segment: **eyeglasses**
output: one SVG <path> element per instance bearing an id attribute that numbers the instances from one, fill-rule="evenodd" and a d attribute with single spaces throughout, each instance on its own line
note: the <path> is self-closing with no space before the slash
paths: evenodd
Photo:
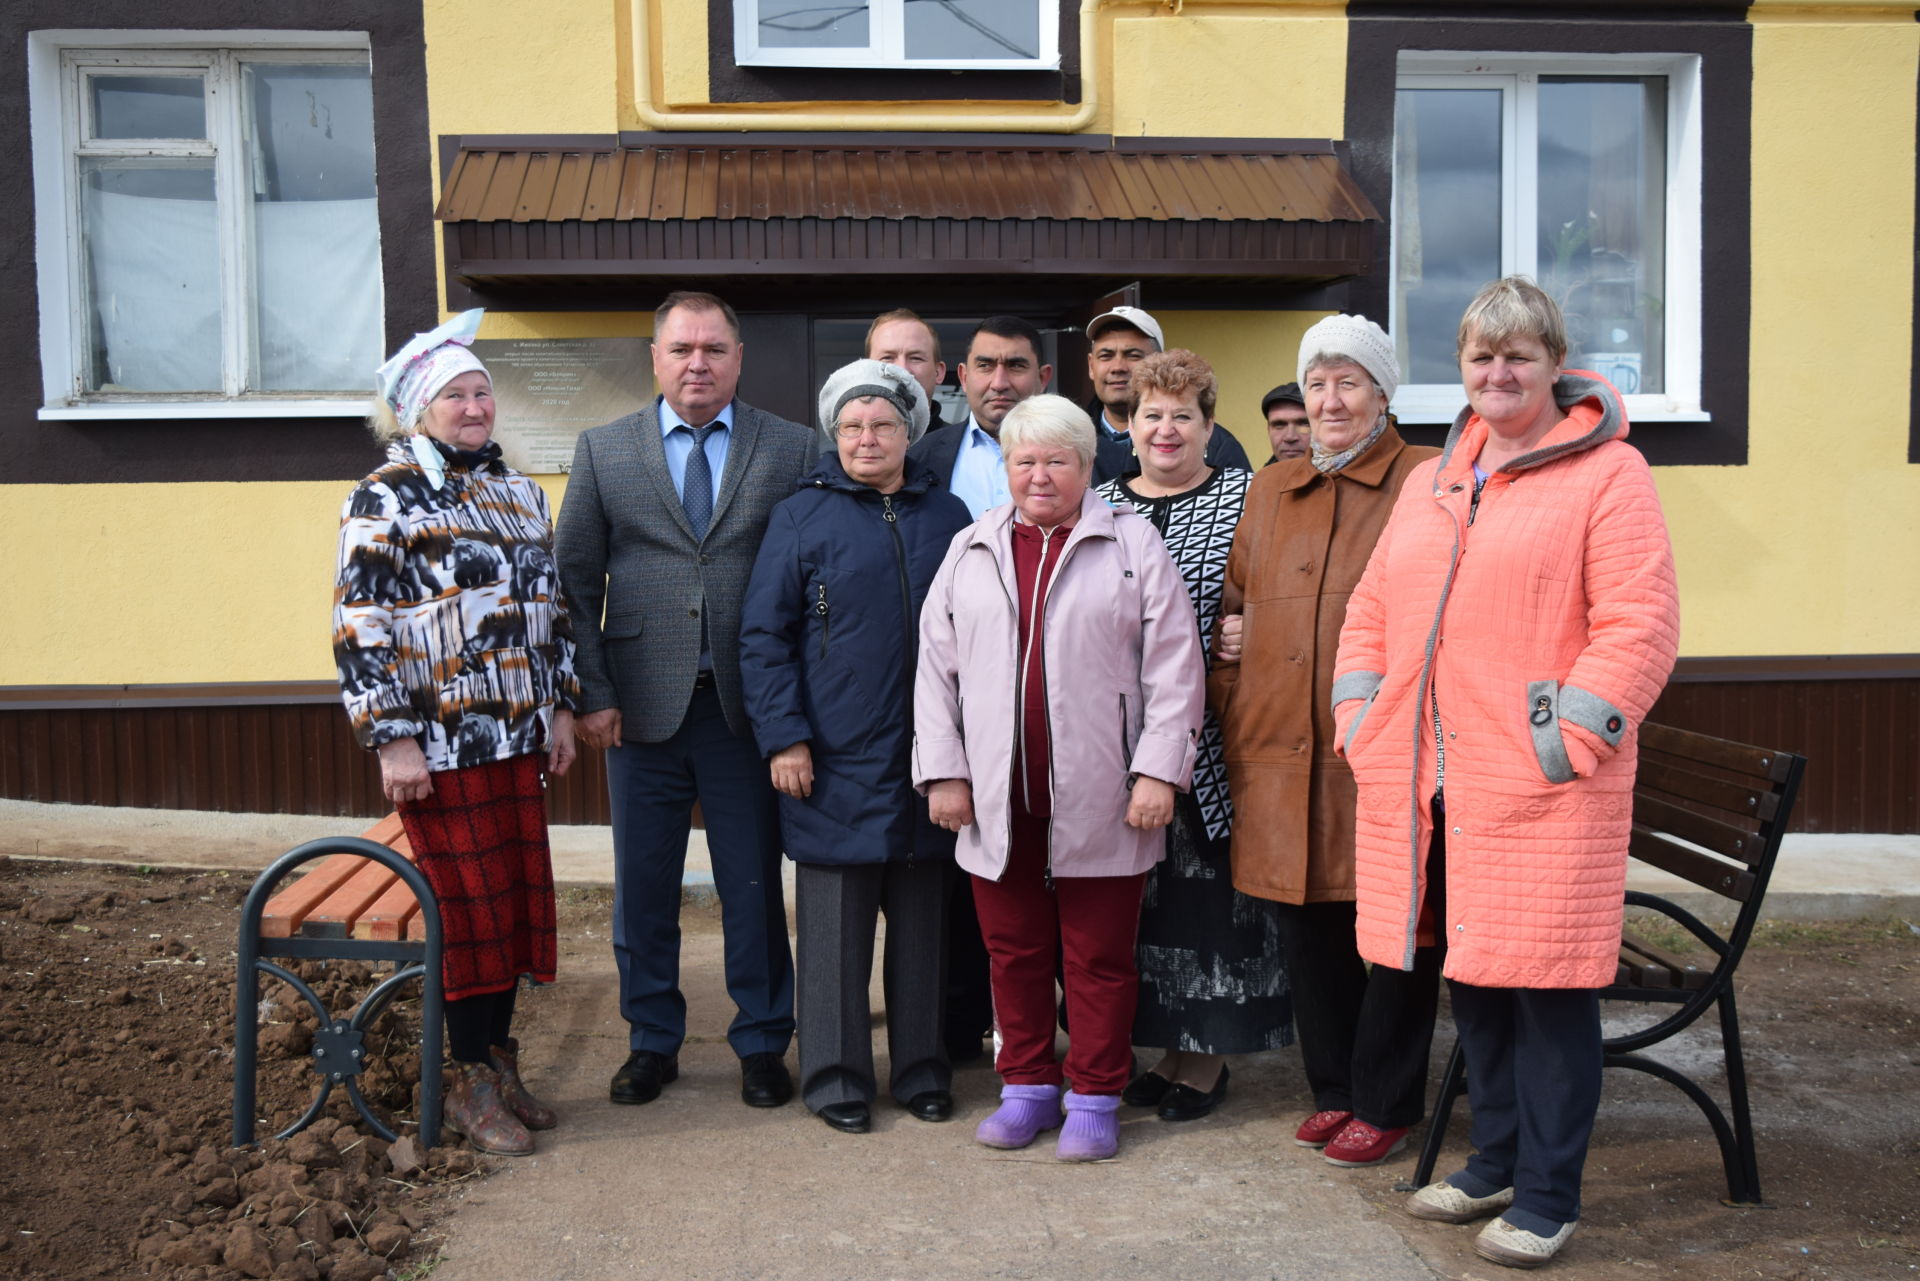
<path id="1" fill-rule="evenodd" d="M 870 430 L 880 441 L 888 441 L 898 438 L 905 430 L 904 425 L 896 421 L 882 421 L 870 423 L 846 422 L 835 424 L 834 433 L 838 439 L 850 441 L 858 439 Z"/>

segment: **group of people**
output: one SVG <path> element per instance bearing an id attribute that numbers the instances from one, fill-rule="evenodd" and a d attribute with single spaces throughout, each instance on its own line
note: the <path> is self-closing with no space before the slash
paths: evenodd
<path id="1" fill-rule="evenodd" d="M 1228 1056 L 1299 1043 L 1314 1104 L 1294 1138 L 1345 1167 L 1387 1160 L 1422 1117 L 1440 977 L 1446 976 L 1474 1103 L 1469 1162 L 1408 1200 L 1414 1216 L 1462 1224 L 1492 1215 L 1475 1248 L 1515 1267 L 1547 1262 L 1574 1229 L 1601 1068 L 1597 990 L 1611 980 L 1620 919 L 1638 726 L 1662 688 L 1678 646 L 1675 582 L 1660 504 L 1614 388 L 1572 369 L 1559 308 L 1529 281 L 1512 277 L 1485 286 L 1462 317 L 1457 348 L 1467 405 L 1439 450 L 1407 445 L 1387 410 L 1400 379 L 1392 338 L 1361 316 L 1331 315 L 1305 331 L 1292 381 L 1262 401 L 1273 457 L 1257 471 L 1216 417 L 1216 375 L 1137 307 L 1116 307 L 1087 326 L 1093 405 L 1051 395 L 1040 333 L 1016 316 L 981 321 L 957 366 L 967 419 L 943 424 L 933 392 L 946 375 L 937 333 L 907 310 L 874 321 L 866 352 L 819 388 L 816 430 L 758 411 L 735 398 L 744 354 L 737 317 L 714 295 L 676 292 L 655 313 L 653 403 L 581 436 L 557 527 L 538 486 L 501 464 L 488 375 L 470 349 L 478 312 L 418 337 L 383 367 L 375 425 L 389 459 L 353 491 L 344 510 L 333 634 L 346 704 L 441 905 L 452 1082 L 444 1124 L 488 1152 L 523 1154 L 556 1118 L 521 1081 L 511 1023 L 517 982 L 554 977 L 553 904 L 541 788 L 585 746 L 606 752 L 615 849 L 614 946 L 631 1051 L 609 1084 L 614 1103 L 648 1103 L 676 1079 L 687 1010 L 678 985 L 679 889 L 693 804 L 706 816 L 745 1103 L 779 1107 L 795 1092 L 784 1058 L 797 1029 L 802 1102 L 835 1130 L 866 1132 L 878 1094 L 867 996 L 881 915 L 890 1097 L 921 1122 L 953 1116 L 952 1071 L 992 1036 L 1002 1095 L 975 1138 L 1017 1149 L 1056 1129 L 1061 1160 L 1113 1158 L 1124 1107 L 1180 1122 L 1209 1114 L 1228 1093 Z M 797 975 L 781 893 L 780 854 L 796 863 Z"/>

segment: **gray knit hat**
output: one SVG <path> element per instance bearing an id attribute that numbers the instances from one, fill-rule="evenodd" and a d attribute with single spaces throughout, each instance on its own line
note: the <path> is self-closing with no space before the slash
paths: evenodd
<path id="1" fill-rule="evenodd" d="M 1334 314 L 1315 323 L 1302 337 L 1297 364 L 1297 380 L 1304 385 L 1310 364 L 1322 357 L 1343 358 L 1359 365 L 1369 373 L 1390 401 L 1397 391 L 1400 374 L 1393 340 L 1376 324 L 1359 315 Z"/>
<path id="2" fill-rule="evenodd" d="M 821 431 L 830 443 L 833 439 L 833 428 L 843 407 L 853 399 L 876 396 L 890 402 L 901 412 L 907 428 L 909 443 L 918 440 L 926 431 L 931 413 L 925 390 L 913 376 L 901 367 L 869 359 L 861 359 L 844 366 L 829 376 L 820 392 L 818 404 Z"/>

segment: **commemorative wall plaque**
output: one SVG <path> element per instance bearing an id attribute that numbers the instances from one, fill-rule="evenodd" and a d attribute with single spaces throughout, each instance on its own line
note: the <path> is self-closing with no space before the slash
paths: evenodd
<path id="1" fill-rule="evenodd" d="M 641 338 L 554 338 L 546 339 L 481 339 L 472 346 L 492 376 L 496 408 L 496 436 L 508 465 L 527 474 L 568 472 L 579 432 L 641 409 L 653 396 L 648 340 Z"/>

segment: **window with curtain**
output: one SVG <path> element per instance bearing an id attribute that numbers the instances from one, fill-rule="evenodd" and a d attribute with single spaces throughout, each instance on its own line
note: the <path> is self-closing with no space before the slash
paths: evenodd
<path id="1" fill-rule="evenodd" d="M 365 50 L 252 49 L 64 50 L 61 61 L 68 244 L 70 402 L 185 398 L 294 398 L 365 392 L 382 351 L 382 297 L 369 66 Z"/>
<path id="2" fill-rule="evenodd" d="M 1545 60 L 1530 68 L 1505 57 L 1403 55 L 1396 98 L 1393 210 L 1392 329 L 1402 364 L 1404 389 L 1395 408 L 1411 421 L 1449 420 L 1464 403 L 1454 353 L 1459 318 L 1479 286 L 1506 274 L 1529 274 L 1561 304 L 1569 330 L 1568 366 L 1601 371 L 1627 396 L 1630 415 L 1697 417 L 1699 394 L 1698 168 L 1694 65 L 1686 58 L 1639 66 L 1613 57 Z M 1684 231 L 1695 245 L 1687 262 L 1675 261 Z M 1447 69 L 1469 59 L 1472 70 Z"/>
<path id="3" fill-rule="evenodd" d="M 739 66 L 964 69 L 1058 69 L 1058 0 L 844 0 L 734 0 L 735 60 Z"/>

